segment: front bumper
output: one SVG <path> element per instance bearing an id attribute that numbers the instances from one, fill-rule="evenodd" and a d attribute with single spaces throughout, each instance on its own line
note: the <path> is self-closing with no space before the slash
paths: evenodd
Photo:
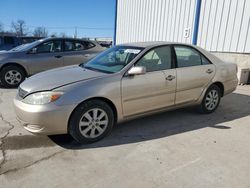
<path id="1" fill-rule="evenodd" d="M 17 98 L 15 98 L 14 101 L 15 113 L 16 111 L 17 118 L 21 123 L 23 125 L 25 129 L 32 133 L 37 134 L 51 135 L 56 134 L 63 134 L 67 133 L 68 121 L 72 112 L 76 106 L 76 105 L 57 106 L 53 103 L 48 104 L 44 105 L 32 105 L 24 103 Z"/>

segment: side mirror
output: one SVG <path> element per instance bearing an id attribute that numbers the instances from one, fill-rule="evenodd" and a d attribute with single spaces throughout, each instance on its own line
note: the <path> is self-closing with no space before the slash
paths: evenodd
<path id="1" fill-rule="evenodd" d="M 128 72 L 128 75 L 141 75 L 146 73 L 146 68 L 142 66 L 136 66 L 132 67 Z"/>
<path id="2" fill-rule="evenodd" d="M 36 54 L 37 52 L 37 48 L 32 48 L 29 53 L 32 54 Z"/>

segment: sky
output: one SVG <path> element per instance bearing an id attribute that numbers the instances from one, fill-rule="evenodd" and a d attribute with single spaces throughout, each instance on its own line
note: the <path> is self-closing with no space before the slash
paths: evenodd
<path id="1" fill-rule="evenodd" d="M 61 34 L 59 33 L 64 33 L 69 36 L 73 36 L 75 32 L 75 27 L 77 27 L 77 37 L 113 37 L 114 30 L 115 10 L 115 0 L 0 0 L 0 21 L 3 25 L 5 30 L 11 30 L 11 22 L 20 19 L 24 20 L 26 24 L 29 29 L 27 34 L 32 34 L 34 28 L 39 26 L 46 27 L 50 35 L 54 33 Z"/>

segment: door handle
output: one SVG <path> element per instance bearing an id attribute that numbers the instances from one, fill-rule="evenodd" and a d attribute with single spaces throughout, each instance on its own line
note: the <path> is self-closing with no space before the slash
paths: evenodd
<path id="1" fill-rule="evenodd" d="M 175 76 L 171 75 L 168 75 L 165 79 L 169 81 L 173 81 L 171 80 L 175 79 Z"/>
<path id="2" fill-rule="evenodd" d="M 59 55 L 57 55 L 53 57 L 57 58 L 61 58 L 63 56 Z"/>
<path id="3" fill-rule="evenodd" d="M 206 73 L 210 74 L 214 71 L 212 69 L 208 69 L 206 72 Z"/>

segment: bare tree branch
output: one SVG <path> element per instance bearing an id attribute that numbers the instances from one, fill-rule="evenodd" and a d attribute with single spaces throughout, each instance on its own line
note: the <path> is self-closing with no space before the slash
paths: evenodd
<path id="1" fill-rule="evenodd" d="M 66 33 L 62 32 L 60 33 L 60 37 L 66 38 L 67 37 Z"/>
<path id="2" fill-rule="evenodd" d="M 33 33 L 34 36 L 37 37 L 48 37 L 48 32 L 45 27 L 39 27 L 35 28 L 35 29 Z"/>
<path id="3" fill-rule="evenodd" d="M 0 24 L 0 32 L 3 32 L 4 31 L 4 27 L 1 21 Z"/>
<path id="4" fill-rule="evenodd" d="M 25 36 L 27 33 L 28 29 L 24 20 L 17 20 L 16 22 L 12 22 L 11 25 L 12 29 L 13 29 L 17 36 Z"/>

